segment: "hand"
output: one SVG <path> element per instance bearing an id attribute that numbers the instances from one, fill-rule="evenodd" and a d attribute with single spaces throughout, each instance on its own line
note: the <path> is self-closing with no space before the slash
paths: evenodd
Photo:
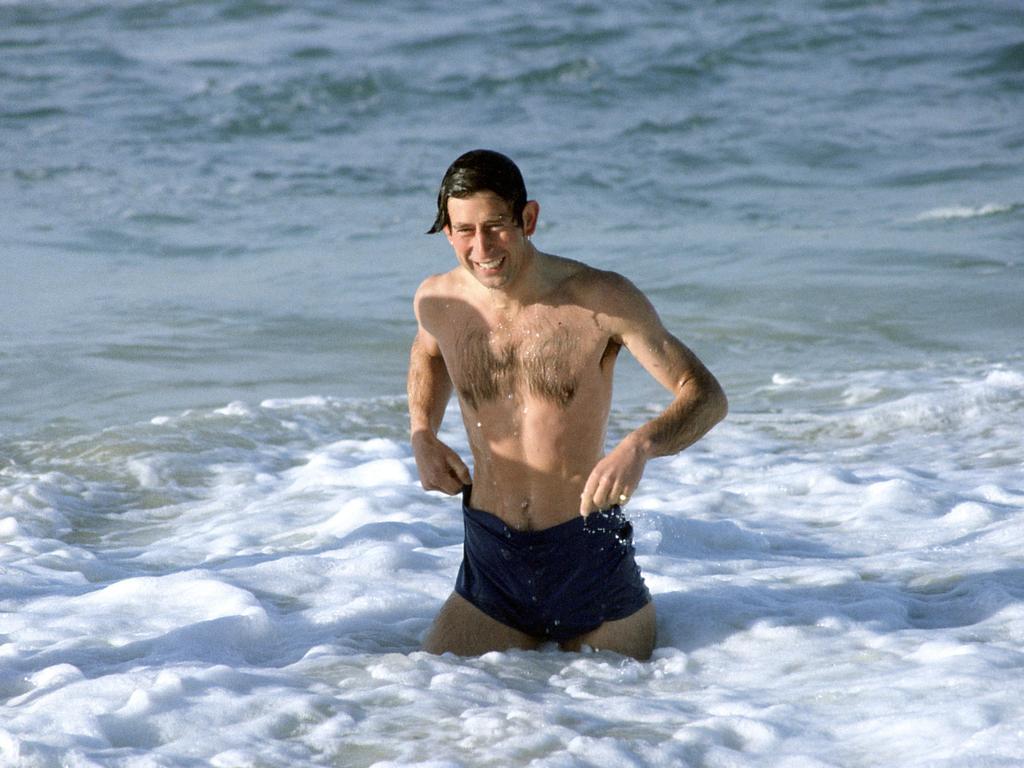
<path id="1" fill-rule="evenodd" d="M 625 504 L 636 489 L 642 477 L 647 459 L 646 454 L 635 444 L 627 438 L 595 465 L 586 483 L 581 497 L 580 514 L 585 517 L 592 512 L 608 508 L 616 504 Z"/>
<path id="2" fill-rule="evenodd" d="M 438 490 L 450 495 L 460 493 L 464 486 L 471 484 L 471 475 L 469 469 L 456 452 L 434 435 L 426 431 L 421 431 L 414 434 L 411 441 L 422 487 L 428 491 Z"/>

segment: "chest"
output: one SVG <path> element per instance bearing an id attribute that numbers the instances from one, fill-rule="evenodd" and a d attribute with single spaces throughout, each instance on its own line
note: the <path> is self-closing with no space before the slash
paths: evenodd
<path id="1" fill-rule="evenodd" d="M 457 327 L 446 355 L 449 361 L 449 371 L 463 401 L 474 407 L 486 402 L 523 396 L 537 397 L 565 407 L 573 401 L 579 391 L 581 377 L 595 374 L 610 342 L 593 323 L 581 322 L 581 318 L 564 316 L 547 318 L 525 318 L 517 322 L 488 324 L 468 322 Z"/>

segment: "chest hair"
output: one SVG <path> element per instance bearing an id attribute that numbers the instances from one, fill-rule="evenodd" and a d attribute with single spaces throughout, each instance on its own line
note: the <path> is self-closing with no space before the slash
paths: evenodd
<path id="1" fill-rule="evenodd" d="M 582 362 L 579 342 L 567 328 L 560 326 L 526 331 L 516 336 L 496 336 L 481 328 L 467 328 L 457 339 L 455 352 L 458 363 L 454 381 L 462 399 L 475 409 L 482 403 L 512 397 L 522 390 L 566 408 L 575 396 Z"/>

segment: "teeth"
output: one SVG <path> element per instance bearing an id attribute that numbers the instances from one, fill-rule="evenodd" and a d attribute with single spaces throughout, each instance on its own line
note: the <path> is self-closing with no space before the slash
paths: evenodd
<path id="1" fill-rule="evenodd" d="M 478 266 L 484 269 L 493 269 L 499 266 L 503 259 L 500 258 L 498 259 L 486 262 L 478 262 Z"/>

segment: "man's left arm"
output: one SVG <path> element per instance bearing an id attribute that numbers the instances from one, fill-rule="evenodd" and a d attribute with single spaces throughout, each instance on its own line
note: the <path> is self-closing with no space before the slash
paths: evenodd
<path id="1" fill-rule="evenodd" d="M 582 515 L 625 501 L 634 493 L 649 459 L 678 453 L 696 442 L 725 417 L 728 408 L 727 399 L 718 381 L 691 350 L 665 328 L 653 307 L 644 295 L 624 278 L 616 276 L 611 302 L 604 296 L 610 310 L 605 319 L 615 340 L 621 342 L 647 372 L 674 395 L 673 400 L 662 413 L 625 436 L 617 446 L 597 463 L 589 476 L 582 495 L 580 511 Z"/>

